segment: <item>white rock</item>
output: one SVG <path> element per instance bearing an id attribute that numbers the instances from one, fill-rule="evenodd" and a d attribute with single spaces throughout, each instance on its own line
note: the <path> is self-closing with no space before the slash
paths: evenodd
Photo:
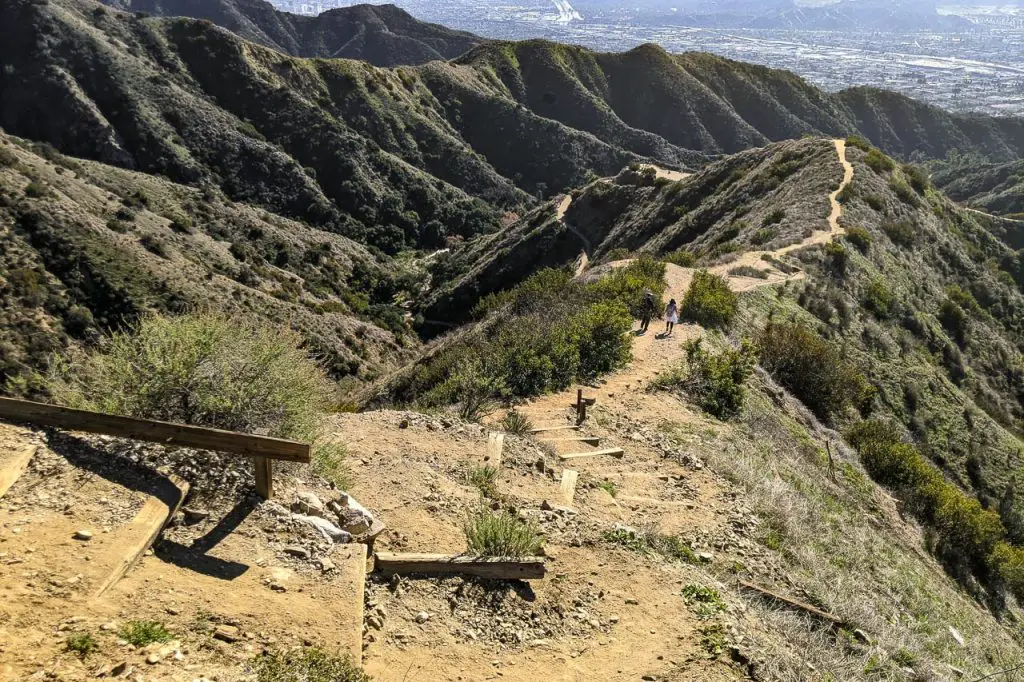
<path id="1" fill-rule="evenodd" d="M 316 494 L 307 491 L 297 492 L 295 501 L 292 505 L 292 511 L 311 516 L 323 517 L 325 514 L 325 507 L 323 503 Z"/>
<path id="2" fill-rule="evenodd" d="M 336 543 L 350 543 L 352 540 L 352 534 L 343 530 L 327 520 L 316 516 L 310 516 L 299 514 L 293 514 L 292 519 L 311 526 L 318 530 L 325 538 Z"/>
<path id="3" fill-rule="evenodd" d="M 422 624 L 428 621 L 432 617 L 429 613 L 425 611 L 421 611 L 415 615 L 415 620 L 417 623 Z"/>
<path id="4" fill-rule="evenodd" d="M 965 647 L 965 641 L 962 635 L 955 627 L 949 626 L 949 631 L 952 636 L 955 640 L 961 647 Z"/>

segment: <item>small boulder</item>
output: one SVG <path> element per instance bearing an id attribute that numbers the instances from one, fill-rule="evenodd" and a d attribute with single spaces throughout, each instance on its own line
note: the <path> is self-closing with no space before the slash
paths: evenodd
<path id="1" fill-rule="evenodd" d="M 299 546 L 289 546 L 284 548 L 284 552 L 289 555 L 304 560 L 308 560 L 310 556 L 309 552 L 306 548 Z"/>
<path id="2" fill-rule="evenodd" d="M 73 537 L 77 540 L 86 542 L 92 540 L 93 534 L 91 531 L 82 529 L 84 530 L 79 530 L 74 533 Z"/>
<path id="3" fill-rule="evenodd" d="M 232 643 L 239 641 L 240 637 L 239 628 L 231 625 L 221 624 L 216 627 L 213 634 L 214 638 L 225 642 Z"/>
<path id="4" fill-rule="evenodd" d="M 427 611 L 421 611 L 415 615 L 415 622 L 419 624 L 425 623 L 430 620 L 431 616 Z"/>
<path id="5" fill-rule="evenodd" d="M 336 569 L 335 565 L 330 559 L 325 557 L 320 559 L 319 562 L 320 567 L 323 572 L 330 572 Z"/>
<path id="6" fill-rule="evenodd" d="M 326 509 L 323 503 L 316 494 L 306 491 L 296 493 L 296 499 L 292 504 L 292 511 L 298 513 L 311 516 L 321 517 L 325 516 Z"/>
<path id="7" fill-rule="evenodd" d="M 321 533 L 326 539 L 336 543 L 350 543 L 352 540 L 352 535 L 348 532 L 336 526 L 326 519 L 316 516 L 310 516 L 298 514 L 293 514 L 292 517 L 295 521 L 311 526 Z"/>
<path id="8" fill-rule="evenodd" d="M 185 507 L 182 512 L 185 522 L 190 525 L 199 523 L 209 518 L 210 514 L 208 510 L 199 508 Z"/>

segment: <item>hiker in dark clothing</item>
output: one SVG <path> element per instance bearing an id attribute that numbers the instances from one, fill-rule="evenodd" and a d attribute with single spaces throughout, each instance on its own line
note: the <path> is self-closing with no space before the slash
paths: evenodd
<path id="1" fill-rule="evenodd" d="M 647 332 L 651 320 L 657 312 L 657 306 L 655 301 L 653 292 L 646 291 L 641 305 L 640 314 L 640 321 L 641 323 L 639 333 L 643 334 Z"/>

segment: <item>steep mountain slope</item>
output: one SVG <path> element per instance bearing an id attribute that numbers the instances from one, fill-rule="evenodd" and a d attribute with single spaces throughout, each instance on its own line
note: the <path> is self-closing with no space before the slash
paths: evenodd
<path id="1" fill-rule="evenodd" d="M 1001 163 L 990 163 L 975 157 L 956 157 L 946 162 L 934 163 L 933 182 L 953 199 L 964 202 L 973 207 L 993 214 L 1019 218 L 1024 218 L 1024 161 Z"/>
<path id="2" fill-rule="evenodd" d="M 472 34 L 417 20 L 394 5 L 356 5 L 334 9 L 314 17 L 297 15 L 279 11 L 263 0 L 104 0 L 107 4 L 124 10 L 168 17 L 181 16 L 208 20 L 235 33 L 245 39 L 294 56 L 344 58 L 363 60 L 377 66 L 390 66 L 420 64 L 432 60 L 454 58 L 484 41 Z"/>
<path id="3" fill-rule="evenodd" d="M 177 312 L 198 307 L 252 315 L 295 327 L 336 376 L 370 377 L 409 358 L 416 343 L 403 324 L 401 311 L 391 305 L 400 272 L 393 264 L 386 271 L 374 256 L 350 240 L 268 213 L 253 206 L 230 202 L 215 189 L 200 190 L 93 162 L 69 159 L 51 149 L 0 134 L 0 294 L 3 322 L 0 334 L 0 384 L 9 392 L 35 392 L 34 371 L 46 369 L 51 353 L 71 343 L 91 343 L 101 331 L 114 328 L 148 311 Z"/>

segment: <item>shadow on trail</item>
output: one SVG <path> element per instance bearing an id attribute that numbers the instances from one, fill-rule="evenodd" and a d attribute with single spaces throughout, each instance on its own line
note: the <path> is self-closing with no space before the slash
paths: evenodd
<path id="1" fill-rule="evenodd" d="M 207 554 L 238 528 L 259 504 L 259 500 L 253 496 L 247 495 L 207 533 L 194 541 L 190 547 L 173 541 L 165 540 L 157 546 L 155 553 L 161 560 L 209 576 L 226 580 L 236 579 L 248 571 L 250 567 L 243 563 L 221 559 Z"/>

